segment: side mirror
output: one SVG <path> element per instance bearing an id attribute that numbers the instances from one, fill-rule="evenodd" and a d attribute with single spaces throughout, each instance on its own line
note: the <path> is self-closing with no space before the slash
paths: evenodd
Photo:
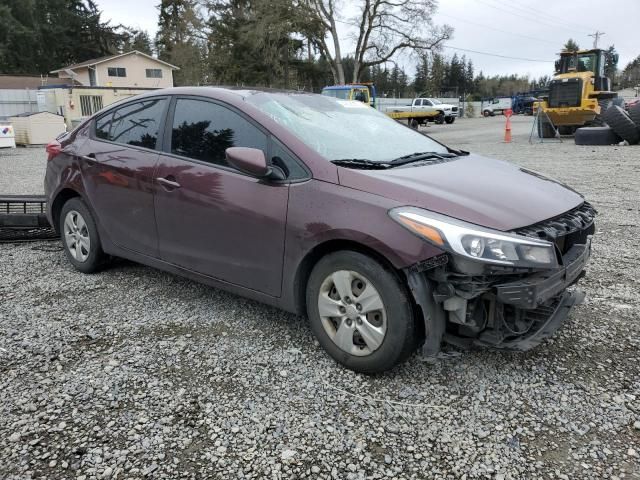
<path id="1" fill-rule="evenodd" d="M 262 178 L 272 178 L 276 180 L 282 180 L 286 177 L 279 168 L 274 168 L 268 165 L 266 158 L 263 151 L 259 149 L 242 147 L 230 147 L 225 150 L 226 160 L 229 164 L 241 171 L 255 177 Z"/>
<path id="2" fill-rule="evenodd" d="M 268 175 L 270 169 L 268 165 L 263 151 L 258 149 L 241 147 L 231 147 L 226 149 L 225 153 L 227 162 L 242 172 L 258 177 L 264 177 Z"/>

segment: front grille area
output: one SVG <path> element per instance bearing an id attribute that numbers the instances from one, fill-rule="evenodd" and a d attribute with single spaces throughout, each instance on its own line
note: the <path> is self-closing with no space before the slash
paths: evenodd
<path id="1" fill-rule="evenodd" d="M 557 217 L 529 226 L 513 230 L 515 234 L 547 240 L 555 243 L 561 253 L 564 254 L 574 245 L 579 244 L 585 244 L 588 236 L 593 234 L 595 230 L 594 220 L 597 212 L 586 200 L 583 204 Z"/>
<path id="2" fill-rule="evenodd" d="M 581 102 L 582 84 L 582 79 L 577 79 L 557 80 L 551 82 L 549 88 L 549 98 L 548 103 L 550 108 L 567 107 L 575 107 L 580 106 Z"/>

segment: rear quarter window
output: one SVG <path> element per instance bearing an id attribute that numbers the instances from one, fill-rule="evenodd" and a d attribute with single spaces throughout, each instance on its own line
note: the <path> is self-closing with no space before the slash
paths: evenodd
<path id="1" fill-rule="evenodd" d="M 100 139 L 122 144 L 152 149 L 159 149 L 158 138 L 163 125 L 164 112 L 168 101 L 166 98 L 153 98 L 146 100 L 127 104 L 115 109 L 96 120 L 95 129 L 95 136 Z"/>

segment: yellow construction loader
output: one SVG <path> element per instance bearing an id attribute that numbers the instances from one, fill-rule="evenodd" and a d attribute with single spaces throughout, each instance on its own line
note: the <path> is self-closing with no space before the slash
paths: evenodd
<path id="1" fill-rule="evenodd" d="M 555 65 L 556 74 L 549 84 L 549 93 L 534 105 L 534 112 L 539 108 L 543 109 L 538 116 L 538 135 L 543 138 L 550 138 L 555 136 L 555 126 L 561 135 L 572 135 L 578 127 L 602 124 L 599 117 L 612 103 L 617 103 L 617 94 L 612 91 L 611 79 L 605 75 L 605 51 L 600 49 L 590 49 L 592 50 L 562 51 Z"/>

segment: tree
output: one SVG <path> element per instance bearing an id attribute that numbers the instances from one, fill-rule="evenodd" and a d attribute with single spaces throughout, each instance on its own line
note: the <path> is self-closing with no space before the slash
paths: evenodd
<path id="1" fill-rule="evenodd" d="M 628 63 L 622 71 L 620 77 L 620 82 L 622 87 L 625 88 L 636 87 L 640 86 L 640 55 L 632 61 Z"/>
<path id="2" fill-rule="evenodd" d="M 615 82 L 617 73 L 618 55 L 614 45 L 611 45 L 605 52 L 605 59 L 604 72 L 605 76 L 611 79 L 612 84 Z"/>
<path id="3" fill-rule="evenodd" d="M 403 51 L 420 52 L 424 53 L 432 50 L 451 37 L 453 28 L 447 26 L 437 27 L 433 24 L 432 17 L 437 7 L 437 0 L 357 0 L 356 7 L 358 12 L 355 18 L 348 22 L 356 29 L 355 46 L 353 54 L 354 66 L 351 81 L 358 82 L 362 73 L 366 68 L 386 63 Z M 344 53 L 336 24 L 341 20 L 338 12 L 340 0 L 304 0 L 309 10 L 309 15 L 316 19 L 321 27 L 320 34 L 313 39 L 320 52 L 329 62 L 335 83 L 344 84 L 346 79 L 342 58 Z"/>
<path id="4" fill-rule="evenodd" d="M 159 58 L 180 68 L 175 74 L 175 80 L 177 85 L 196 85 L 201 83 L 204 77 L 203 66 L 205 37 L 203 37 L 204 23 L 201 17 L 196 0 L 162 0 L 159 6 L 159 14 L 158 31 L 155 42 Z"/>
<path id="5" fill-rule="evenodd" d="M 447 70 L 445 59 L 441 54 L 435 52 L 431 54 L 431 69 L 428 78 L 426 91 L 433 96 L 440 96 L 440 93 L 445 85 Z"/>
<path id="6" fill-rule="evenodd" d="M 123 37 L 121 49 L 120 47 L 121 52 L 126 52 L 136 50 L 149 55 L 153 55 L 153 43 L 148 33 L 140 30 L 128 28 L 124 27 L 122 33 Z"/>
<path id="7" fill-rule="evenodd" d="M 465 73 L 465 81 L 464 83 L 463 92 L 473 92 L 474 88 L 474 68 L 473 63 L 470 58 L 466 66 Z"/>
<path id="8" fill-rule="evenodd" d="M 208 63 L 212 80 L 217 83 L 241 84 L 246 83 L 287 88 L 302 79 L 307 83 L 308 75 L 320 68 L 328 68 L 327 64 L 316 64 L 312 54 L 310 42 L 305 39 L 315 35 L 313 20 L 308 17 L 306 9 L 289 0 L 206 0 L 205 4 L 209 13 L 208 25 Z"/>
<path id="9" fill-rule="evenodd" d="M 572 52 L 577 51 L 581 48 L 579 46 L 572 38 L 568 38 L 570 39 L 564 44 L 563 49 L 563 50 Z"/>
<path id="10" fill-rule="evenodd" d="M 429 72 L 429 60 L 427 55 L 422 55 L 416 69 L 416 72 L 414 78 L 413 87 L 416 95 L 419 95 L 427 89 L 427 85 Z"/>
<path id="11" fill-rule="evenodd" d="M 39 73 L 43 74 L 60 67 L 117 52 L 123 38 L 118 26 L 112 26 L 107 22 L 102 21 L 100 12 L 94 0 L 13 0 L 0 4 L 0 70 L 4 73 Z"/>
<path id="12" fill-rule="evenodd" d="M 475 109 L 473 103 L 474 99 L 473 99 L 472 95 L 467 95 L 465 99 L 465 106 L 464 113 L 467 118 L 474 118 L 476 114 Z"/>

